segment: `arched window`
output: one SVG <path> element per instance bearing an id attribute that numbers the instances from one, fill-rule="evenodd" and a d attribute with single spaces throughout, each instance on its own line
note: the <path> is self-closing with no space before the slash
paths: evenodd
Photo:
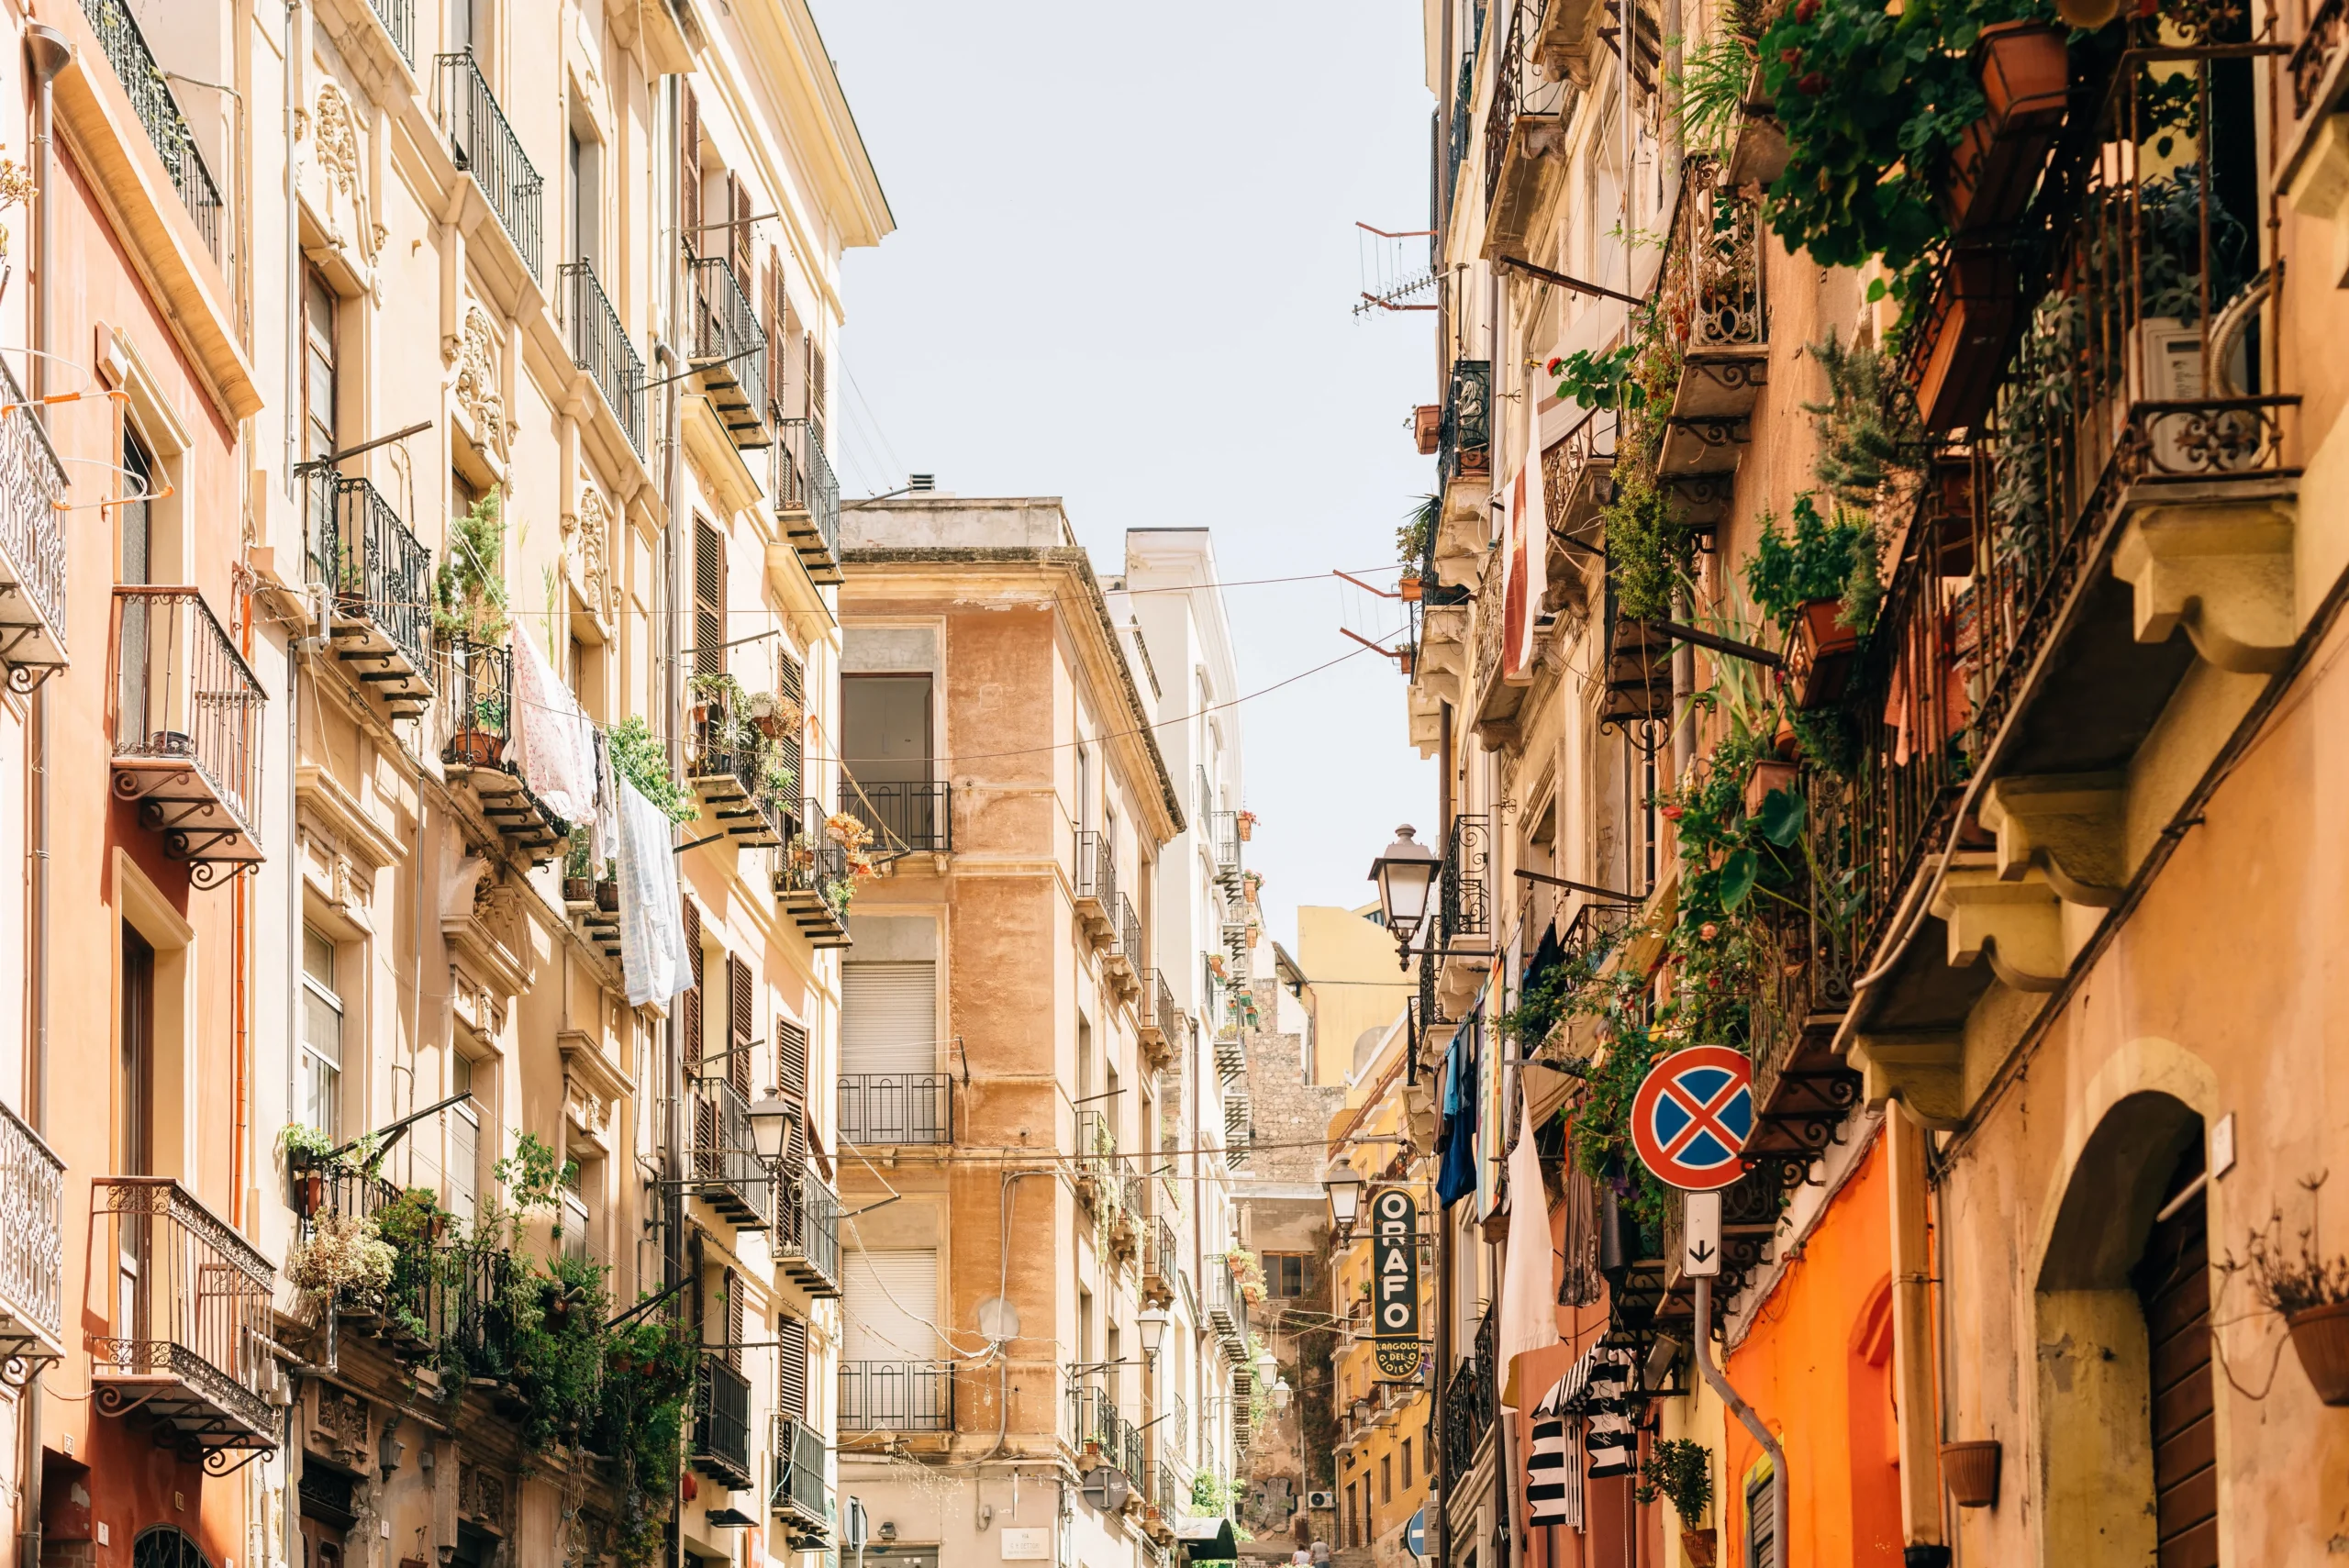
<path id="1" fill-rule="evenodd" d="M 132 1568 L 213 1568 L 193 1539 L 174 1526 L 155 1526 L 140 1533 L 133 1543 Z"/>

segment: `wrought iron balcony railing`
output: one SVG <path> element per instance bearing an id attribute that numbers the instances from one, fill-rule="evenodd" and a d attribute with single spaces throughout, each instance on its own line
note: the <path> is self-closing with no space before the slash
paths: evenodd
<path id="1" fill-rule="evenodd" d="M 1164 971 L 1153 965 L 1141 969 L 1140 992 L 1137 1006 L 1137 1025 L 1146 1043 L 1164 1044 L 1174 1040 L 1182 1029 L 1183 1022 Z"/>
<path id="2" fill-rule="evenodd" d="M 1206 1266 L 1208 1322 L 1234 1357 L 1245 1354 L 1249 1336 L 1248 1304 L 1236 1280 L 1229 1258 L 1216 1258 Z"/>
<path id="3" fill-rule="evenodd" d="M 1236 811 L 1219 811 L 1212 814 L 1211 833 L 1216 880 L 1226 886 L 1226 892 L 1237 893 L 1243 868 L 1240 813 Z"/>
<path id="4" fill-rule="evenodd" d="M 0 418 L 0 663 L 7 667 L 10 688 L 23 693 L 68 662 L 65 614 L 67 553 L 60 510 L 66 482 L 60 459 L 11 370 L 0 361 L 0 395 L 9 408 Z"/>
<path id="5" fill-rule="evenodd" d="M 747 1099 L 727 1079 L 707 1076 L 696 1079 L 693 1086 L 694 1141 L 692 1155 L 696 1195 L 707 1200 L 740 1229 L 767 1229 L 775 1222 L 775 1180 L 759 1158 L 753 1143 Z"/>
<path id="6" fill-rule="evenodd" d="M 1457 814 L 1451 823 L 1440 880 L 1439 941 L 1447 946 L 1456 938 L 1481 938 L 1490 935 L 1490 911 L 1486 887 L 1489 851 L 1489 817 L 1481 814 Z"/>
<path id="7" fill-rule="evenodd" d="M 932 1361 L 869 1361 L 842 1362 L 840 1369 L 839 1429 L 843 1438 L 891 1432 L 949 1432 L 954 1429 L 953 1381 L 951 1363 Z"/>
<path id="8" fill-rule="evenodd" d="M 431 557 L 370 481 L 320 471 L 310 477 L 309 580 L 328 585 L 332 595 L 329 628 L 336 654 L 357 668 L 361 682 L 385 700 L 395 717 L 419 716 L 431 700 Z"/>
<path id="9" fill-rule="evenodd" d="M 629 337 L 618 313 L 588 261 L 584 258 L 560 266 L 558 296 L 566 320 L 568 343 L 575 365 L 588 372 L 633 450 L 642 458 L 646 450 L 646 404 L 644 363 Z"/>
<path id="10" fill-rule="evenodd" d="M 780 419 L 773 456 L 774 503 L 778 517 L 812 582 L 836 584 L 842 580 L 840 536 L 840 489 L 816 424 L 804 417 Z"/>
<path id="11" fill-rule="evenodd" d="M 1167 1419 L 1160 1425 L 1162 1451 L 1171 1451 L 1176 1459 L 1187 1461 L 1191 1450 L 1192 1428 L 1189 1405 L 1185 1396 L 1177 1392 L 1169 1395 Z"/>
<path id="12" fill-rule="evenodd" d="M 1074 870 L 1074 896 L 1079 905 L 1092 906 L 1085 912 L 1104 922 L 1108 921 L 1117 895 L 1118 882 L 1114 846 L 1108 836 L 1094 830 L 1077 829 L 1075 836 Z"/>
<path id="13" fill-rule="evenodd" d="M 851 883 L 845 846 L 821 828 L 823 816 L 816 800 L 805 798 L 799 828 L 785 845 L 773 851 L 774 858 L 773 884 L 776 899 L 813 947 L 835 949 L 851 946 L 845 925 L 846 891 Z"/>
<path id="14" fill-rule="evenodd" d="M 254 829 L 261 791 L 262 710 L 267 700 L 259 682 L 195 588 L 119 585 L 115 588 L 113 791 L 118 799 L 139 802 L 141 825 L 162 835 L 165 857 L 190 863 L 192 884 L 205 888 L 263 859 Z"/>
<path id="15" fill-rule="evenodd" d="M 704 1352 L 697 1382 L 690 1454 L 693 1466 L 731 1489 L 747 1489 L 751 1482 L 750 1431 L 750 1384 L 719 1352 Z"/>
<path id="16" fill-rule="evenodd" d="M 273 1266 L 250 1243 L 171 1177 L 104 1175 L 93 1179 L 93 1207 L 105 1229 L 103 1248 L 92 1248 L 93 1265 L 115 1273 L 102 1297 L 111 1305 L 110 1333 L 91 1337 L 92 1373 L 99 1413 L 122 1416 L 136 1409 L 173 1432 L 180 1445 L 204 1450 L 207 1470 L 225 1470 L 228 1451 L 275 1449 L 279 1424 L 270 1402 Z"/>
<path id="17" fill-rule="evenodd" d="M 687 325 L 687 359 L 732 439 L 741 448 L 768 445 L 766 335 L 742 282 L 724 257 L 697 257 L 689 244 L 685 248 L 690 315 Z"/>
<path id="18" fill-rule="evenodd" d="M 1439 484 L 1448 484 L 1457 478 L 1490 473 L 1490 363 L 1482 360 L 1457 360 L 1453 364 L 1439 432 Z"/>
<path id="19" fill-rule="evenodd" d="M 1488 1311 L 1476 1335 L 1475 1357 L 1455 1369 L 1444 1385 L 1442 1402 L 1442 1428 L 1449 1467 L 1454 1476 L 1464 1475 L 1474 1465 L 1477 1448 L 1495 1425 L 1496 1393 L 1492 1362 L 1497 1332 L 1494 1314 Z"/>
<path id="20" fill-rule="evenodd" d="M 718 825 L 748 848 L 780 848 L 800 825 L 791 816 L 800 797 L 790 793 L 799 784 L 796 773 L 788 783 L 765 775 L 769 752 L 751 714 L 738 710 L 732 688 L 723 684 L 704 685 L 697 675 L 692 684 L 692 710 L 687 736 L 686 773 L 693 788 Z"/>
<path id="21" fill-rule="evenodd" d="M 63 1162 L 37 1133 L 4 1105 L 0 1105 L 0 1218 L 5 1218 L 5 1231 L 0 1231 L 0 1362 L 11 1382 L 28 1362 L 57 1358 L 61 1353 L 63 1237 L 62 1230 Z"/>
<path id="22" fill-rule="evenodd" d="M 224 202 L 190 126 L 125 0 L 81 0 L 84 17 L 215 261 L 223 262 Z"/>
<path id="23" fill-rule="evenodd" d="M 952 1141 L 952 1076 L 949 1073 L 841 1073 L 839 1080 L 838 1129 L 843 1141 L 863 1145 L 937 1145 Z"/>
<path id="24" fill-rule="evenodd" d="M 782 1273 L 816 1296 L 838 1296 L 841 1293 L 839 1228 L 841 1212 L 840 1198 L 810 1164 L 792 1178 L 780 1181 L 774 1228 L 771 1236 L 771 1250 Z"/>
<path id="25" fill-rule="evenodd" d="M 773 1417 L 770 1450 L 772 1471 L 769 1496 L 769 1513 L 785 1519 L 799 1532 L 794 1538 L 795 1550 L 816 1549 L 797 1546 L 797 1540 L 829 1533 L 836 1518 L 833 1494 L 828 1473 L 828 1449 L 822 1434 L 801 1421 L 779 1413 Z"/>
<path id="26" fill-rule="evenodd" d="M 370 0 L 370 6 L 392 40 L 402 60 L 412 68 L 415 63 L 414 40 L 414 17 L 415 0 Z"/>
<path id="27" fill-rule="evenodd" d="M 437 56 L 441 80 L 442 128 L 449 138 L 457 168 L 471 174 L 534 279 L 540 272 L 544 180 L 529 159 L 471 50 Z"/>
<path id="28" fill-rule="evenodd" d="M 946 780 L 928 780 L 864 783 L 843 777 L 840 793 L 840 809 L 860 819 L 873 833 L 871 851 L 879 858 L 909 852 L 946 852 L 952 849 L 952 784 Z"/>
<path id="29" fill-rule="evenodd" d="M 1566 81 L 1555 74 L 1538 76 L 1528 70 L 1529 45 L 1542 23 L 1539 7 L 1514 7 L 1502 47 L 1485 125 L 1485 196 L 1489 233 L 1513 246 L 1522 240 L 1532 204 L 1530 177 L 1544 155 L 1557 150 L 1562 110 L 1571 107 L 1572 95 Z"/>
<path id="30" fill-rule="evenodd" d="M 481 811 L 512 844 L 537 862 L 550 857 L 568 836 L 571 828 L 530 791 L 522 778 L 513 739 L 512 652 L 510 645 L 477 643 L 462 639 L 437 639 L 436 727 L 441 741 L 441 759 L 453 778 L 462 777 L 478 798 Z"/>
<path id="31" fill-rule="evenodd" d="M 1111 938 L 1105 956 L 1115 960 L 1130 972 L 1139 971 L 1146 955 L 1141 919 L 1130 897 L 1121 891 L 1114 901 L 1111 913 Z"/>

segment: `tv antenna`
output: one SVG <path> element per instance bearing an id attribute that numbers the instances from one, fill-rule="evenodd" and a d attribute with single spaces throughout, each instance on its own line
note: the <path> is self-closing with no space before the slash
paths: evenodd
<path id="1" fill-rule="evenodd" d="M 1352 313 L 1360 317 L 1376 309 L 1396 312 L 1436 310 L 1441 277 L 1434 266 L 1433 245 L 1434 230 L 1391 232 L 1357 221 L 1360 297 Z M 1424 252 L 1410 241 L 1431 240 Z"/>

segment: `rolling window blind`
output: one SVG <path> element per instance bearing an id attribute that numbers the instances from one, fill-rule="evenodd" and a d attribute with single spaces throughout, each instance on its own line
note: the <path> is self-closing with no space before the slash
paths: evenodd
<path id="1" fill-rule="evenodd" d="M 938 1058 L 934 960 L 852 962 L 842 965 L 842 1072 L 846 1073 L 921 1073 L 935 1071 Z"/>

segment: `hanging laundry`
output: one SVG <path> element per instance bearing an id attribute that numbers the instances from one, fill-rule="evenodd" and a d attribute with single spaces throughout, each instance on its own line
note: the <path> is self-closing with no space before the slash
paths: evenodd
<path id="1" fill-rule="evenodd" d="M 1572 1370 L 1559 1380 L 1533 1410 L 1527 1481 L 1528 1523 L 1536 1527 L 1562 1524 L 1576 1529 L 1584 1528 L 1584 1496 L 1579 1422 L 1565 1411 L 1568 1383 L 1575 1374 Z"/>
<path id="2" fill-rule="evenodd" d="M 526 632 L 518 629 L 511 639 L 513 664 L 512 732 L 519 745 L 519 764 L 524 781 L 548 809 L 572 826 L 592 825 L 596 807 L 595 728 L 569 689 L 555 673 Z"/>
<path id="3" fill-rule="evenodd" d="M 629 1006 L 665 1003 L 692 985 L 673 843 L 674 826 L 668 817 L 629 782 L 618 782 L 618 904 L 623 977 Z"/>
<path id="4" fill-rule="evenodd" d="M 1475 1191 L 1476 1095 L 1475 1062 L 1468 1051 L 1465 1029 L 1455 1035 L 1449 1053 L 1447 1102 L 1449 1119 L 1443 1140 L 1437 1185 L 1438 1198 L 1446 1207 Z"/>
<path id="5" fill-rule="evenodd" d="M 1510 1222 L 1503 1256 L 1497 1349 L 1501 1373 L 1500 1403 L 1520 1408 L 1524 1401 L 1520 1384 L 1520 1357 L 1561 1343 L 1556 1325 L 1554 1260 L 1546 1195 L 1531 1111 L 1520 1101 L 1520 1135 L 1507 1162 Z"/>

